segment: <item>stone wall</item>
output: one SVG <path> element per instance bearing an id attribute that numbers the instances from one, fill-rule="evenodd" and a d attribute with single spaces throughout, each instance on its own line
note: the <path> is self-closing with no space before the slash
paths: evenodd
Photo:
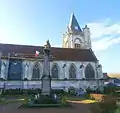
<path id="1" fill-rule="evenodd" d="M 99 65 L 93 62 L 82 62 L 66 61 L 52 61 L 54 62 L 50 62 L 50 71 L 52 67 L 52 65 L 56 63 L 58 66 L 58 70 L 60 82 L 59 80 L 55 81 L 56 80 L 52 81 L 52 87 L 65 87 L 63 86 L 68 87 L 73 86 L 77 88 L 81 87 L 82 88 L 87 88 L 89 86 L 93 86 L 97 85 L 97 81 L 93 81 L 79 80 L 85 78 L 85 70 L 86 66 L 90 63 L 92 65 L 95 72 L 95 78 L 99 77 L 100 79 L 103 75 L 102 74 L 102 69 L 100 72 L 100 69 L 97 77 L 96 66 Z M 22 68 L 23 74 L 22 72 L 23 79 L 26 78 L 29 80 L 31 80 L 32 75 L 33 67 L 36 62 L 36 61 L 33 60 L 33 61 L 24 60 L 22 63 Z M 41 81 L 34 81 L 20 82 L 10 81 L 6 81 L 5 85 L 6 84 L 7 84 L 6 86 L 10 84 L 15 86 L 16 84 L 16 87 L 20 85 L 22 85 L 22 88 L 35 87 L 35 86 L 37 87 L 41 87 Z M 1 71 L 0 77 L 6 79 L 8 74 L 7 69 L 8 71 L 8 67 L 9 61 L 7 60 L 2 60 Z M 69 70 L 71 64 L 74 64 L 76 69 L 76 80 L 69 80 Z M 40 74 L 42 78 L 43 65 L 43 62 L 38 61 L 39 62 L 40 70 Z M 84 68 L 81 68 L 80 70 L 80 65 L 84 65 Z M 65 81 L 62 79 L 67 78 L 68 80 Z M 66 67 L 63 68 L 63 65 L 66 64 Z M 3 82 L 1 82 L 1 87 L 3 86 Z"/>

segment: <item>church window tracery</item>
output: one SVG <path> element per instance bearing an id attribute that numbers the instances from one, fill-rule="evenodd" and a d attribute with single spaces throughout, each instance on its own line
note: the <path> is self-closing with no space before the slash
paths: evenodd
<path id="1" fill-rule="evenodd" d="M 58 78 L 58 68 L 57 64 L 54 64 L 52 68 L 52 78 Z"/>
<path id="2" fill-rule="evenodd" d="M 14 59 L 10 59 L 9 62 L 8 75 L 7 79 L 10 80 L 22 80 L 22 60 Z"/>
<path id="3" fill-rule="evenodd" d="M 74 65 L 72 63 L 69 69 L 69 78 L 71 79 L 75 79 L 76 77 L 76 70 Z"/>
<path id="4" fill-rule="evenodd" d="M 35 63 L 34 67 L 33 67 L 32 80 L 35 80 L 40 79 L 40 68 L 38 63 Z"/>
<path id="5" fill-rule="evenodd" d="M 85 70 L 85 75 L 86 79 L 91 79 L 95 78 L 95 73 L 93 68 L 91 64 L 88 64 Z"/>

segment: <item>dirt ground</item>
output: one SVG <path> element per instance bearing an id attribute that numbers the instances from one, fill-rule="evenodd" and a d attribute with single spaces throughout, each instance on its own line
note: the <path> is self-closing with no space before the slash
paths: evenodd
<path id="1" fill-rule="evenodd" d="M 14 103 L 12 104 L 0 105 L 0 113 L 88 113 L 89 109 L 91 105 L 89 104 L 75 103 L 69 103 L 73 106 L 72 107 L 66 108 L 17 108 L 22 105 L 19 103 Z"/>

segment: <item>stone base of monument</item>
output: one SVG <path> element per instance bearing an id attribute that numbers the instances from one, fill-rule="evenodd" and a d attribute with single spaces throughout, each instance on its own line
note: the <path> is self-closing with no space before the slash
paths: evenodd
<path id="1" fill-rule="evenodd" d="M 23 105 L 26 107 L 61 107 L 66 105 L 63 103 L 61 98 L 57 97 L 56 98 L 54 94 L 52 95 L 42 95 L 38 96 L 38 99 L 36 95 L 35 98 L 31 99 L 25 104 Z"/>

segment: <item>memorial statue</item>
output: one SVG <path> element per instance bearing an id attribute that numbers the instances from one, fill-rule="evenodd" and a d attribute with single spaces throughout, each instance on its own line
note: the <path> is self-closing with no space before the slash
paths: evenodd
<path id="1" fill-rule="evenodd" d="M 52 94 L 51 89 L 51 83 L 50 68 L 50 62 L 51 58 L 50 54 L 51 46 L 49 42 L 49 39 L 44 46 L 43 51 L 44 52 L 43 57 L 43 74 L 41 84 L 41 93 L 39 93 L 35 95 L 34 94 L 34 99 L 32 100 L 31 98 L 29 102 L 28 101 L 28 106 L 41 106 L 42 104 L 46 105 L 44 104 L 55 104 L 55 107 L 57 103 L 60 104 L 58 103 L 62 101 L 58 101 L 57 95 L 56 94 Z"/>
<path id="2" fill-rule="evenodd" d="M 51 46 L 49 42 L 49 41 L 48 39 L 45 45 L 44 44 L 44 49 L 49 49 L 50 51 Z"/>
<path id="3" fill-rule="evenodd" d="M 43 55 L 44 63 L 43 71 L 42 82 L 42 90 L 41 88 L 42 92 L 41 91 L 42 95 L 50 95 L 51 89 L 51 83 L 50 70 L 50 59 L 49 61 L 50 57 L 50 52 L 51 44 L 50 46 L 49 40 L 48 40 L 45 45 L 43 50 L 44 52 L 44 57 Z"/>

